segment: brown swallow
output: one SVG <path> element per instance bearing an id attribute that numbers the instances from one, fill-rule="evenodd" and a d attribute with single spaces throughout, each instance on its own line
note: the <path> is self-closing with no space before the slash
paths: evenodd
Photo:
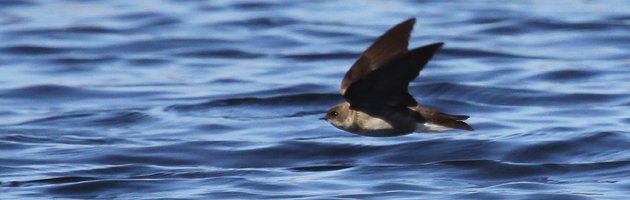
<path id="1" fill-rule="evenodd" d="M 421 106 L 408 91 L 409 82 L 415 79 L 423 68 L 437 51 L 443 46 L 442 42 L 431 44 L 408 51 L 408 42 L 416 18 L 411 18 L 395 26 L 376 39 L 372 45 L 362 53 L 345 75 L 341 83 L 341 93 L 346 101 L 331 108 L 323 119 L 340 129 L 357 134 L 367 136 L 382 137 L 406 135 L 414 132 L 435 131 L 443 131 L 451 129 L 460 129 L 472 131 L 473 127 L 462 121 L 470 117 L 463 115 L 451 115 L 429 108 Z"/>

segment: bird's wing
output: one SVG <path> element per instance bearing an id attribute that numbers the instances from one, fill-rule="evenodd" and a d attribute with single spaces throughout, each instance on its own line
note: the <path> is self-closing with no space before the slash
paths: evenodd
<path id="1" fill-rule="evenodd" d="M 414 98 L 408 92 L 408 88 L 409 82 L 415 79 L 423 68 L 437 51 L 444 45 L 441 42 L 428 45 L 414 49 L 379 66 L 374 70 L 370 71 L 364 76 L 350 84 L 343 94 L 344 98 L 355 108 L 361 105 L 366 105 L 383 104 L 391 106 L 397 106 L 412 107 L 418 105 Z"/>
<path id="2" fill-rule="evenodd" d="M 393 59 L 399 57 L 407 52 L 408 42 L 413 26 L 415 22 L 415 18 L 411 18 L 394 26 L 381 36 L 375 40 L 375 42 L 368 48 L 364 51 L 358 59 L 347 72 L 344 77 L 341 84 L 341 94 L 345 95 L 348 88 L 352 84 L 363 78 L 369 73 L 377 69 Z"/>

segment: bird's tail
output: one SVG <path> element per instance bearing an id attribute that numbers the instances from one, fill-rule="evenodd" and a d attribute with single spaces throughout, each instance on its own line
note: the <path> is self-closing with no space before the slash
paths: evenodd
<path id="1" fill-rule="evenodd" d="M 427 108 L 420 106 L 413 108 L 421 114 L 424 119 L 428 122 L 435 125 L 442 126 L 448 128 L 460 129 L 464 130 L 473 131 L 475 128 L 462 121 L 469 118 L 469 116 L 463 115 L 454 115 L 443 113 L 433 109 Z"/>

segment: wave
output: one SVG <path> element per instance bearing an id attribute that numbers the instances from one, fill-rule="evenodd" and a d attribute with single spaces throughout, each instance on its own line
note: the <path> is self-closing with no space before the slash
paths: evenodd
<path id="1" fill-rule="evenodd" d="M 415 86 L 411 86 L 410 91 L 418 91 L 423 97 L 445 99 L 462 100 L 490 105 L 513 106 L 548 106 L 565 107 L 583 105 L 601 104 L 615 105 L 621 100 L 627 98 L 627 94 L 606 94 L 584 93 L 564 93 L 548 91 L 492 87 L 484 86 L 484 87 L 454 83 L 432 83 Z"/>
<path id="2" fill-rule="evenodd" d="M 53 100 L 81 100 L 95 98 L 110 98 L 133 97 L 146 97 L 161 94 L 161 92 L 127 92 L 99 90 L 60 85 L 47 84 L 45 85 L 38 85 L 6 90 L 4 91 L 0 90 L 0 97 L 7 98 L 27 99 L 38 100 L 44 99 Z"/>

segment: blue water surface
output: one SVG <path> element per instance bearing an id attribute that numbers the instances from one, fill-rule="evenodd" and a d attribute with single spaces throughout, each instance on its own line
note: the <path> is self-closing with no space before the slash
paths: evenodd
<path id="1" fill-rule="evenodd" d="M 630 199 L 630 2 L 621 0 L 435 1 L 364 1 L 360 0 L 276 1 L 188 0 L 70 1 L 2 0 L 0 4 L 0 199 L 396 199 Z M 447 43 L 409 88 L 422 104 L 454 114 L 467 114 L 476 130 L 413 134 L 390 138 L 363 137 L 341 131 L 318 119 L 329 107 L 343 100 L 338 93 L 341 78 L 360 53 L 378 36 L 393 25 L 413 16 L 418 18 L 411 41 L 412 48 L 440 40 Z"/>

